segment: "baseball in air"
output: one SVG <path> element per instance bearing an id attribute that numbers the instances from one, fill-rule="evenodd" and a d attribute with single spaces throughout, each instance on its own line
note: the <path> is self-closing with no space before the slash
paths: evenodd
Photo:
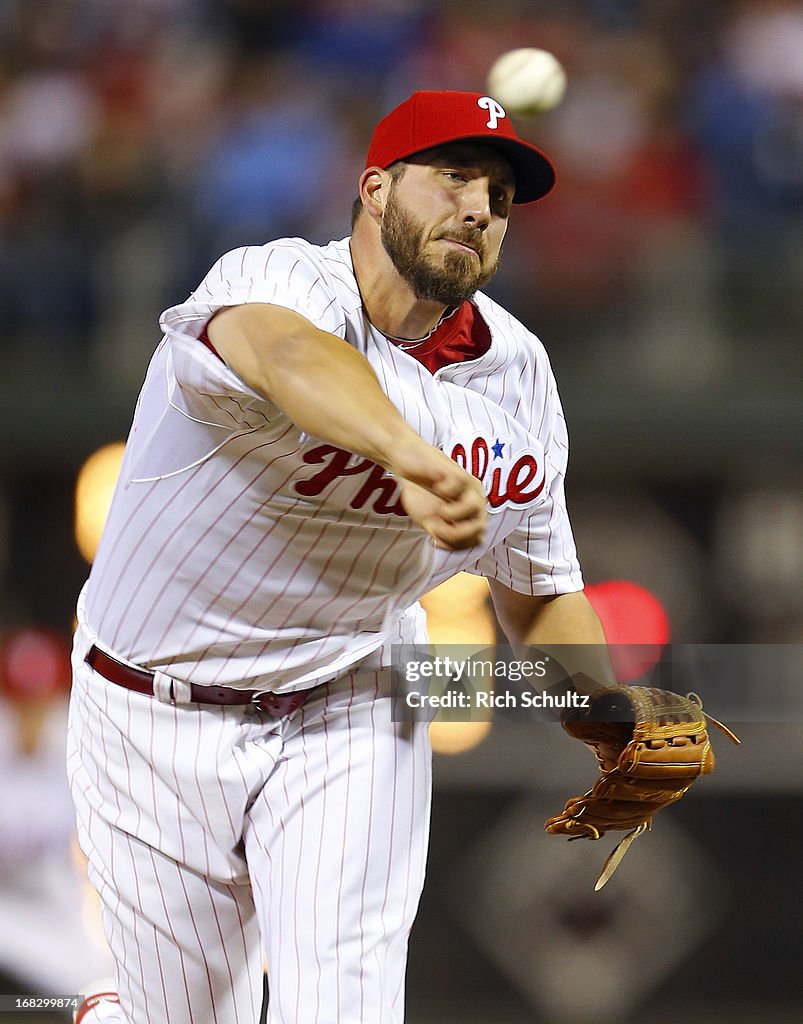
<path id="1" fill-rule="evenodd" d="M 532 116 L 551 110 L 561 102 L 566 88 L 566 75 L 559 61 L 550 52 L 536 48 L 519 48 L 504 53 L 493 64 L 488 75 L 487 83 L 489 94 L 501 103 L 509 113 Z"/>

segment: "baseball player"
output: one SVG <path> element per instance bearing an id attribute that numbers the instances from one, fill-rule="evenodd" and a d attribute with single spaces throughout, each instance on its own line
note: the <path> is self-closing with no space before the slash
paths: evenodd
<path id="1" fill-rule="evenodd" d="M 351 237 L 320 247 L 292 237 L 224 254 L 189 299 L 162 314 L 163 334 L 139 397 L 116 494 L 92 572 L 79 600 L 68 759 L 81 843 L 103 906 L 106 935 L 116 963 L 116 992 L 94 993 L 76 1019 L 148 1024 L 252 1024 L 259 1018 L 263 958 L 268 967 L 270 1024 L 398 1024 L 403 1020 L 406 945 L 424 880 L 430 800 L 430 756 L 426 724 L 393 722 L 390 710 L 392 644 L 427 642 L 419 597 L 462 569 L 487 576 L 500 622 L 512 641 L 605 644 L 601 626 L 586 599 L 564 500 L 568 437 L 550 365 L 539 340 L 480 290 L 496 268 L 511 209 L 548 194 L 555 176 L 546 156 L 519 138 L 500 103 L 477 93 L 418 92 L 387 115 L 375 129 L 360 183 Z"/>

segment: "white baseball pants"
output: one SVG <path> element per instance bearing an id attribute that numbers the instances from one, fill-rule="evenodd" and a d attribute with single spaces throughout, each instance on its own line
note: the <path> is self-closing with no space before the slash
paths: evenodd
<path id="1" fill-rule="evenodd" d="M 256 1024 L 260 1011 L 263 959 L 267 964 L 270 993 L 268 1024 L 402 1024 L 407 943 L 423 884 L 429 824 L 431 759 L 426 725 L 392 723 L 387 672 L 353 673 L 327 685 L 298 710 L 280 721 L 242 707 L 177 706 L 121 688 L 92 671 L 82 660 L 92 640 L 79 630 L 75 649 L 67 764 L 78 817 L 79 842 L 89 861 L 90 878 L 101 898 L 106 936 L 115 959 L 121 1005 L 108 1020 L 136 1024 Z"/>

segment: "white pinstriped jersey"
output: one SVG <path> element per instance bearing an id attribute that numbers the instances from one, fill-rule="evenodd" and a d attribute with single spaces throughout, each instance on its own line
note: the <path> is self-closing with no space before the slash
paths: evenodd
<path id="1" fill-rule="evenodd" d="M 491 346 L 481 357 L 431 372 L 373 328 L 363 312 L 346 239 L 319 248 L 301 239 L 282 239 L 263 246 L 237 249 L 220 258 L 192 297 L 162 314 L 163 339 L 154 355 L 138 402 L 115 497 L 84 596 L 87 622 L 100 644 L 117 656 L 194 683 L 280 690 L 303 687 L 334 677 L 392 640 L 421 640 L 421 615 L 415 601 L 434 585 L 461 570 L 480 572 L 524 593 L 543 595 L 580 590 L 583 586 L 562 491 L 568 451 L 566 429 L 550 365 L 540 341 L 487 296 L 478 292 L 473 301 L 490 332 Z M 420 434 L 483 479 L 491 513 L 484 546 L 461 552 L 439 552 L 401 510 L 397 482 L 374 463 L 302 434 L 278 408 L 249 387 L 198 339 L 210 318 L 220 308 L 251 301 L 273 303 L 295 310 L 322 329 L 344 338 L 368 359 L 390 399 Z"/>

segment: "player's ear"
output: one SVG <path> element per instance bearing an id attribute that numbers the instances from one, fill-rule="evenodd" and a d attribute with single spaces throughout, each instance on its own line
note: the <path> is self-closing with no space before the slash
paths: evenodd
<path id="1" fill-rule="evenodd" d="M 378 167 L 368 167 L 361 175 L 359 181 L 359 194 L 366 212 L 376 218 L 381 218 L 392 181 L 390 173 Z"/>

